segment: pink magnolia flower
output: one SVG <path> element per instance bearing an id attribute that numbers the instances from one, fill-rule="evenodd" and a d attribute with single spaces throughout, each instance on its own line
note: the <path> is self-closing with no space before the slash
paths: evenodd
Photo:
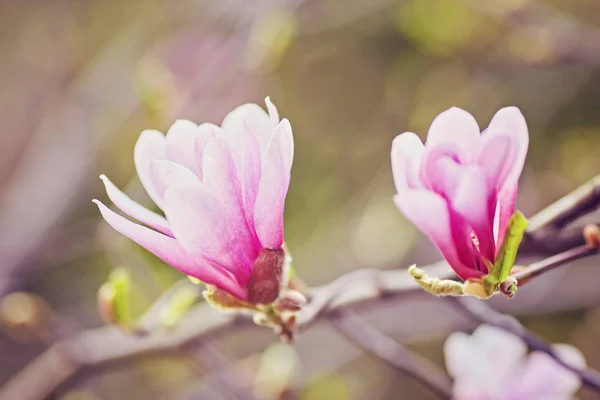
<path id="1" fill-rule="evenodd" d="M 564 400 L 571 399 L 582 383 L 577 375 L 561 365 L 546 353 L 535 351 L 528 355 L 526 345 L 517 337 L 499 328 L 487 325 L 481 325 L 470 335 L 460 332 L 450 335 L 445 343 L 444 350 L 447 370 L 454 378 L 453 394 L 455 400 L 529 400 L 533 399 L 556 400 Z M 577 368 L 582 368 L 586 365 L 583 356 L 575 347 L 564 344 L 554 345 L 554 350 L 564 361 Z"/>
<path id="2" fill-rule="evenodd" d="M 102 176 L 109 198 L 121 211 L 142 224 L 135 223 L 117 214 L 96 200 L 103 217 L 116 230 L 125 235 L 183 273 L 215 286 L 242 300 L 262 302 L 248 297 L 248 286 L 260 281 L 259 290 L 269 289 L 278 291 L 284 255 L 283 246 L 283 214 L 293 156 L 293 135 L 288 119 L 279 120 L 278 111 L 267 97 L 268 114 L 256 104 L 245 104 L 230 112 L 219 126 L 207 123 L 199 125 L 185 120 L 177 120 L 165 135 L 155 130 L 143 131 L 135 147 L 134 158 L 137 171 L 143 185 L 155 204 L 164 211 L 166 218 L 151 211 L 129 198 L 106 178 Z"/>
<path id="3" fill-rule="evenodd" d="M 460 108 L 450 108 L 436 117 L 430 127 L 425 146 L 416 134 L 409 132 L 403 133 L 394 139 L 391 153 L 393 174 L 397 192 L 394 200 L 399 210 L 433 241 L 459 277 L 463 279 L 479 278 L 488 273 L 484 258 L 493 263 L 503 239 L 506 226 L 514 212 L 518 182 L 524 163 L 528 147 L 528 130 L 523 116 L 516 107 L 506 107 L 497 112 L 487 129 L 480 133 L 480 128 L 472 115 Z"/>

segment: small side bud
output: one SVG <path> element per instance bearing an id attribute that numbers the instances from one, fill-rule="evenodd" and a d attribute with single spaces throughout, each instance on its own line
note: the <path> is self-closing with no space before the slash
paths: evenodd
<path id="1" fill-rule="evenodd" d="M 516 295 L 517 291 L 517 279 L 509 276 L 508 278 L 499 285 L 499 291 L 506 296 L 510 298 L 512 298 Z"/>
<path id="2" fill-rule="evenodd" d="M 98 310 L 99 314 L 104 322 L 108 324 L 113 324 L 117 323 L 117 319 L 116 314 L 114 308 L 114 301 L 116 293 L 113 286 L 105 282 L 100 288 L 97 295 L 97 302 Z"/>
<path id="3" fill-rule="evenodd" d="M 297 291 L 290 290 L 285 293 L 280 299 L 278 299 L 275 305 L 275 310 L 282 312 L 296 312 L 300 311 L 302 307 L 306 304 L 306 300 L 305 296 L 301 293 Z"/>
<path id="4" fill-rule="evenodd" d="M 16 292 L 8 295 L 1 300 L 0 305 L 0 325 L 5 334 L 15 340 L 21 342 L 30 342 L 44 339 L 49 333 L 52 315 L 52 311 L 46 302 L 41 298 L 33 294 L 22 292 Z"/>
<path id="5" fill-rule="evenodd" d="M 98 292 L 97 299 L 99 313 L 105 322 L 118 325 L 126 329 L 133 329 L 132 324 L 132 320 L 130 307 L 131 285 L 131 274 L 126 268 L 120 267 L 113 270 L 110 274 L 107 282 L 102 285 Z"/>
<path id="6" fill-rule="evenodd" d="M 584 227 L 583 234 L 586 244 L 590 248 L 600 250 L 600 230 L 598 226 L 594 224 L 589 224 Z"/>
<path id="7" fill-rule="evenodd" d="M 247 293 L 248 301 L 252 304 L 270 304 L 279 297 L 285 258 L 285 253 L 283 249 L 275 249 L 263 248 L 260 252 L 256 260 L 253 265 L 251 275 L 247 285 Z"/>

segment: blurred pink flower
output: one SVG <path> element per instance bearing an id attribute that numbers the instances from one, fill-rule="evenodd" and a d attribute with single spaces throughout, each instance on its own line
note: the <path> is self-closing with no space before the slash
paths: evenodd
<path id="1" fill-rule="evenodd" d="M 135 147 L 134 158 L 137 171 L 143 185 L 151 198 L 165 213 L 166 218 L 147 209 L 129 198 L 106 178 L 102 176 L 109 197 L 119 210 L 149 227 L 129 221 L 95 200 L 103 216 L 114 229 L 125 235 L 183 273 L 215 286 L 242 300 L 249 300 L 247 288 L 256 265 L 261 266 L 260 279 L 268 279 L 269 270 L 281 270 L 283 259 L 283 214 L 293 156 L 293 135 L 288 119 L 279 120 L 277 109 L 267 97 L 266 102 L 269 114 L 255 104 L 242 105 L 228 114 L 220 127 L 209 123 L 199 125 L 185 120 L 177 120 L 164 136 L 160 131 L 148 130 L 142 132 Z"/>
<path id="2" fill-rule="evenodd" d="M 397 191 L 394 200 L 399 210 L 434 242 L 459 277 L 463 279 L 479 278 L 488 273 L 484 258 L 493 263 L 503 239 L 506 226 L 514 211 L 519 178 L 525 161 L 529 139 L 525 119 L 516 107 L 504 108 L 497 112 L 487 129 L 481 133 L 478 125 L 473 116 L 464 110 L 453 107 L 441 113 L 431 124 L 425 146 L 416 134 L 407 132 L 397 136 L 393 142 L 391 155 L 393 175 Z"/>
<path id="3" fill-rule="evenodd" d="M 521 339 L 499 328 L 487 325 L 481 325 L 470 335 L 460 332 L 454 333 L 446 340 L 444 348 L 447 371 L 455 378 L 453 392 L 455 400 L 530 400 L 534 399 L 555 400 L 564 400 L 571 399 L 580 386 L 581 382 L 578 376 L 558 363 L 546 353 L 535 351 L 527 356 L 527 348 Z M 583 356 L 574 346 L 562 344 L 554 346 L 555 352 L 566 362 L 575 367 L 582 368 L 586 365 Z"/>

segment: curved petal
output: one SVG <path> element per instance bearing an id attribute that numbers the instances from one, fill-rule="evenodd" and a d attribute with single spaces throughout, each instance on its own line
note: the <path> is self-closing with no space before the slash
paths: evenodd
<path id="1" fill-rule="evenodd" d="M 519 179 L 524 165 L 529 143 L 529 137 L 527 125 L 525 119 L 519 109 L 515 107 L 505 107 L 498 111 L 492 119 L 489 126 L 485 131 L 484 136 L 508 135 L 511 139 L 512 143 L 515 148 L 515 156 L 512 166 L 499 191 L 498 200 L 500 209 L 499 214 L 499 221 L 498 244 L 502 243 L 506 227 L 514 212 Z"/>
<path id="2" fill-rule="evenodd" d="M 451 198 L 455 191 L 467 168 L 465 165 L 460 163 L 460 150 L 455 144 L 447 142 L 428 150 L 424 155 L 421 164 L 419 174 L 421 181 L 425 187 L 443 196 L 447 199 Z"/>
<path id="3" fill-rule="evenodd" d="M 449 142 L 456 143 L 468 156 L 475 156 L 479 145 L 480 135 L 480 129 L 475 119 L 471 114 L 464 110 L 456 107 L 453 107 L 441 113 L 435 118 L 430 127 L 427 136 L 426 147 L 431 148 L 445 142 Z"/>
<path id="4" fill-rule="evenodd" d="M 172 161 L 160 160 L 152 160 L 150 163 L 150 173 L 151 181 L 162 204 L 164 204 L 164 193 L 169 186 L 177 184 L 199 184 L 200 182 L 199 178 L 187 168 Z"/>
<path id="5" fill-rule="evenodd" d="M 157 193 L 151 178 L 150 169 L 150 162 L 153 160 L 162 160 L 166 159 L 165 141 L 165 137 L 161 132 L 154 130 L 144 130 L 141 134 L 134 148 L 134 160 L 137 172 L 146 191 L 152 200 L 162 209 L 162 201 L 160 197 Z"/>
<path id="6" fill-rule="evenodd" d="M 248 103 L 238 107 L 229 113 L 224 119 L 221 126 L 224 130 L 231 132 L 237 137 L 242 136 L 246 133 L 246 125 L 249 129 L 249 132 L 255 137 L 259 144 L 261 150 L 266 149 L 272 134 L 275 127 L 269 115 L 259 106 L 253 103 Z"/>
<path id="7" fill-rule="evenodd" d="M 227 219 L 231 231 L 237 238 L 237 243 L 246 258 L 246 262 L 242 265 L 248 267 L 248 273 L 262 247 L 247 223 L 247 215 L 242 196 L 242 189 L 231 152 L 226 143 L 218 138 L 214 138 L 207 144 L 204 155 L 204 187 L 220 202 L 221 208 Z"/>
<path id="8" fill-rule="evenodd" d="M 513 393 L 521 398 L 539 398 L 555 400 L 570 399 L 581 386 L 581 380 L 576 374 L 557 363 L 554 359 L 547 354 L 542 352 L 536 351 L 530 355 L 526 364 L 518 378 L 513 384 Z M 557 352 L 579 367 L 585 367 L 585 361 L 581 352 L 572 346 L 566 345 L 562 345 Z"/>
<path id="9" fill-rule="evenodd" d="M 485 394 L 496 399 L 507 391 L 513 383 L 514 373 L 521 368 L 527 349 L 526 345 L 518 338 L 500 329 L 487 325 L 481 325 L 470 336 L 460 332 L 449 335 L 444 345 L 444 350 L 446 365 L 449 372 L 463 387 L 469 388 L 471 392 L 476 392 L 478 388 L 481 394 Z"/>
<path id="10" fill-rule="evenodd" d="M 245 299 L 246 295 L 244 290 L 236 283 L 228 272 L 207 264 L 200 259 L 185 252 L 175 239 L 162 234 L 132 222 L 113 212 L 100 202 L 94 199 L 104 218 L 115 230 L 128 237 L 135 242 L 146 249 L 171 266 L 188 275 L 195 277 L 205 283 L 214 285 L 228 292 L 237 297 Z"/>
<path id="11" fill-rule="evenodd" d="M 166 219 L 162 216 L 148 209 L 130 198 L 113 184 L 105 175 L 101 175 L 100 178 L 104 184 L 109 198 L 119 209 L 130 216 L 147 225 L 169 236 L 173 236 Z"/>
<path id="12" fill-rule="evenodd" d="M 484 142 L 476 163 L 482 168 L 487 178 L 489 187 L 499 190 L 511 169 L 514 164 L 516 153 L 510 137 L 506 135 L 497 135 L 493 136 L 485 136 L 483 140 Z"/>
<path id="13" fill-rule="evenodd" d="M 272 125 L 275 126 L 280 122 L 279 114 L 277 109 L 273 103 L 271 101 L 269 96 L 265 97 L 265 101 L 269 115 Z"/>
<path id="14" fill-rule="evenodd" d="M 198 125 L 190 121 L 181 119 L 175 121 L 173 125 L 168 129 L 166 136 L 166 159 L 184 166 L 193 172 L 196 172 L 195 155 L 195 136 L 197 132 Z"/>
<path id="15" fill-rule="evenodd" d="M 397 136 L 392 142 L 391 159 L 393 176 L 397 192 L 401 194 L 405 187 L 416 189 L 423 186 L 419 178 L 419 168 L 421 160 L 425 151 L 425 148 L 420 138 L 414 133 L 408 131 Z"/>
<path id="16" fill-rule="evenodd" d="M 291 129 L 287 120 L 283 120 L 275 130 L 268 146 L 262 157 L 261 177 L 254 210 L 254 220 L 256 232 L 263 247 L 279 249 L 283 242 L 283 216 L 285 201 L 289 184 L 291 161 L 288 157 L 291 153 L 289 140 L 291 139 Z"/>
<path id="17" fill-rule="evenodd" d="M 290 122 L 285 117 L 278 125 L 276 129 L 280 130 L 281 138 L 281 143 L 280 143 L 282 155 L 283 165 L 285 169 L 290 170 L 292 166 L 293 162 L 294 150 L 294 143 L 292 130 Z"/>
<path id="18" fill-rule="evenodd" d="M 459 258 L 453 240 L 449 214 L 446 202 L 441 196 L 432 192 L 422 190 L 406 189 L 400 194 L 394 196 L 394 201 L 396 205 L 403 214 L 409 220 L 432 240 L 453 269 L 464 280 L 473 277 L 478 277 L 482 275 L 477 271 L 469 268 L 464 265 Z"/>
<path id="19" fill-rule="evenodd" d="M 200 185 L 176 185 L 169 188 L 165 194 L 165 211 L 175 237 L 184 249 L 189 253 L 203 258 L 221 266 L 232 273 L 237 281 L 244 287 L 250 275 L 251 266 L 246 265 L 246 261 L 239 245 L 239 239 L 235 231 L 231 230 L 229 220 L 220 203 L 208 190 Z"/>
<path id="20" fill-rule="evenodd" d="M 495 260 L 495 243 L 493 231 L 493 214 L 490 209 L 495 206 L 493 193 L 488 186 L 485 174 L 478 166 L 468 168 L 462 177 L 452 198 L 451 203 L 452 210 L 458 214 L 465 221 L 472 227 L 479 241 L 480 250 L 482 255 L 492 262 Z"/>
<path id="21" fill-rule="evenodd" d="M 203 180 L 203 165 L 204 153 L 206 146 L 210 140 L 220 133 L 221 128 L 216 125 L 208 123 L 199 125 L 194 138 L 193 150 L 194 148 L 194 162 L 195 170 L 200 179 Z"/>

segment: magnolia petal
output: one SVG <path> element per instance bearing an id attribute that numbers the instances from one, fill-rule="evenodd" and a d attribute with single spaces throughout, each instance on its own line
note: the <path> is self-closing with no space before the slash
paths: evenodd
<path id="1" fill-rule="evenodd" d="M 405 216 L 409 220 L 431 239 L 454 270 L 463 280 L 473 277 L 479 277 L 478 272 L 468 268 L 460 261 L 458 254 L 453 241 L 447 204 L 441 196 L 432 192 L 421 190 L 407 189 L 394 196 L 394 202 L 399 209 Z"/>
<path id="2" fill-rule="evenodd" d="M 164 193 L 169 186 L 177 184 L 200 184 L 199 178 L 191 171 L 185 167 L 172 161 L 160 160 L 153 160 L 150 164 L 150 168 L 151 180 L 158 196 L 161 201 L 164 205 Z"/>
<path id="3" fill-rule="evenodd" d="M 570 399 L 581 386 L 581 380 L 576 374 L 559 364 L 550 356 L 544 352 L 535 351 L 530 355 L 524 368 L 519 374 L 512 387 L 512 393 L 520 398 L 533 399 L 533 398 L 557 400 Z M 585 360 L 581 352 L 574 347 L 569 345 L 555 345 L 555 349 L 560 356 L 574 366 L 581 368 L 585 367 Z"/>
<path id="4" fill-rule="evenodd" d="M 480 129 L 474 117 L 466 111 L 457 107 L 453 107 L 437 115 L 429 129 L 426 144 L 426 148 L 431 148 L 441 143 L 448 142 L 456 143 L 465 153 L 468 156 L 475 156 L 479 145 L 480 135 Z"/>
<path id="5" fill-rule="evenodd" d="M 495 243 L 493 231 L 493 221 L 490 217 L 491 214 L 490 209 L 494 204 L 490 204 L 490 199 L 493 198 L 493 193 L 488 186 L 485 173 L 478 167 L 469 167 L 464 174 L 451 201 L 451 208 L 455 212 L 472 227 L 478 238 L 481 254 L 490 261 L 495 260 Z"/>
<path id="6" fill-rule="evenodd" d="M 399 135 L 393 140 L 391 154 L 392 171 L 395 185 L 399 194 L 406 188 L 417 189 L 422 187 L 419 176 L 419 168 L 421 160 L 425 151 L 425 148 L 420 138 L 414 133 L 410 132 L 406 132 Z"/>
<path id="7" fill-rule="evenodd" d="M 203 180 L 203 162 L 205 149 L 208 142 L 218 134 L 220 134 L 221 128 L 216 125 L 208 123 L 205 123 L 198 126 L 194 140 L 194 164 L 195 170 L 200 179 Z"/>
<path id="8" fill-rule="evenodd" d="M 134 153 L 134 160 L 137 172 L 144 187 L 149 196 L 158 207 L 162 208 L 162 199 L 158 194 L 152 182 L 150 170 L 150 162 L 153 160 L 163 160 L 166 158 L 165 143 L 165 137 L 161 132 L 154 130 L 144 130 L 141 134 L 135 146 Z"/>
<path id="9" fill-rule="evenodd" d="M 273 124 L 270 116 L 259 106 L 253 103 L 249 103 L 240 106 L 233 110 L 225 117 L 221 126 L 225 130 L 231 132 L 236 136 L 241 136 L 245 134 L 247 129 L 255 137 L 259 144 L 261 151 L 266 149 L 274 129 L 276 125 Z"/>
<path id="10" fill-rule="evenodd" d="M 453 143 L 446 142 L 428 150 L 423 156 L 419 173 L 421 181 L 425 187 L 438 193 L 449 199 L 453 196 L 467 168 L 465 165 L 460 163 L 460 149 Z"/>
<path id="11" fill-rule="evenodd" d="M 266 96 L 265 101 L 269 115 L 272 125 L 275 126 L 280 122 L 279 114 L 277 109 L 273 103 L 271 102 L 270 97 Z"/>
<path id="12" fill-rule="evenodd" d="M 276 128 L 269 144 L 262 158 L 261 178 L 254 211 L 254 220 L 256 232 L 263 247 L 272 248 L 278 248 L 282 246 L 283 240 L 283 216 L 285 200 L 289 184 L 291 162 L 288 158 L 291 152 L 290 145 L 291 129 L 287 120 L 283 120 Z"/>
<path id="13" fill-rule="evenodd" d="M 515 161 L 516 153 L 510 137 L 506 135 L 497 135 L 493 136 L 485 135 L 484 142 L 476 163 L 480 166 L 485 173 L 487 178 L 489 187 L 499 190 L 511 169 Z"/>
<path id="14" fill-rule="evenodd" d="M 246 258 L 246 262 L 242 266 L 248 267 L 248 272 L 262 247 L 256 239 L 247 222 L 247 216 L 242 195 L 242 190 L 232 155 L 226 143 L 216 137 L 207 144 L 204 155 L 204 186 L 220 203 L 229 224 L 229 228 L 237 237 L 237 242 Z"/>
<path id="15" fill-rule="evenodd" d="M 201 257 L 230 271 L 239 283 L 244 287 L 250 274 L 250 268 L 245 265 L 246 261 L 240 249 L 237 232 L 231 230 L 229 221 L 219 201 L 205 188 L 200 185 L 191 185 L 175 185 L 168 188 L 165 194 L 165 212 L 176 239 L 188 253 Z"/>
<path id="16" fill-rule="evenodd" d="M 100 178 L 104 184 L 109 198 L 119 209 L 130 216 L 147 225 L 169 236 L 173 236 L 166 219 L 162 216 L 148 209 L 130 198 L 113 184 L 105 175 L 101 175 Z"/>
<path id="17" fill-rule="evenodd" d="M 281 133 L 281 149 L 282 155 L 283 165 L 286 170 L 290 170 L 292 166 L 293 162 L 294 150 L 294 143 L 292 129 L 289 120 L 284 118 L 278 125 L 277 128 Z"/>
<path id="18" fill-rule="evenodd" d="M 515 107 L 505 107 L 498 111 L 492 119 L 489 126 L 483 136 L 508 135 L 511 139 L 512 143 L 515 148 L 515 157 L 511 165 L 510 171 L 504 181 L 500 189 L 498 199 L 500 207 L 499 220 L 498 243 L 502 243 L 506 227 L 515 209 L 515 205 L 518 188 L 518 181 L 524 165 L 529 143 L 529 137 L 527 125 L 525 119 L 519 109 Z"/>
<path id="19" fill-rule="evenodd" d="M 493 399 L 507 391 L 512 384 L 514 372 L 519 370 L 523 362 L 527 349 L 526 345 L 517 337 L 500 329 L 487 325 L 481 325 L 470 336 L 460 332 L 454 333 L 449 336 L 444 345 L 444 351 L 447 369 L 453 377 L 472 393 L 479 391 L 483 396 L 479 398 L 486 398 L 484 394 Z"/>
<path id="20" fill-rule="evenodd" d="M 193 172 L 196 172 L 195 159 L 195 136 L 199 125 L 187 120 L 176 120 L 174 124 L 168 129 L 166 136 L 166 154 L 167 160 L 175 162 L 184 166 Z"/>
<path id="21" fill-rule="evenodd" d="M 201 261 L 201 259 L 193 257 L 184 250 L 175 239 L 132 222 L 115 213 L 99 201 L 94 200 L 105 220 L 117 231 L 126 236 L 155 255 L 166 263 L 177 269 L 187 275 L 192 276 L 206 283 L 214 285 L 240 298 L 246 298 L 245 290 L 240 287 L 233 279 L 231 275 L 225 271 Z"/>

